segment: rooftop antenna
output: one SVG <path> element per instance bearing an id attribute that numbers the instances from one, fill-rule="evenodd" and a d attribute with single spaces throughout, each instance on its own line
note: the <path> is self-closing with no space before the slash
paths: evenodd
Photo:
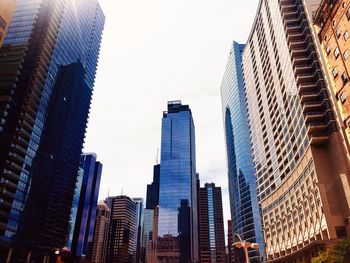
<path id="1" fill-rule="evenodd" d="M 123 186 L 121 189 L 121 195 L 123 195 Z"/>
<path id="2" fill-rule="evenodd" d="M 110 189 L 108 187 L 108 191 L 107 195 L 108 199 L 110 195 Z"/>

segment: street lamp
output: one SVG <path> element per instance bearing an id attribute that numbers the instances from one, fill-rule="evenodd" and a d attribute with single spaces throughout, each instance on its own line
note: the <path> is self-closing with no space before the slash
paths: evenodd
<path id="1" fill-rule="evenodd" d="M 242 241 L 242 240 L 238 234 L 235 235 L 239 238 L 240 242 L 235 242 L 233 245 L 234 248 L 243 248 L 245 253 L 245 262 L 247 263 L 251 262 L 249 261 L 248 250 L 249 248 L 254 249 L 259 249 L 259 244 L 257 243 L 252 243 L 244 241 Z"/>

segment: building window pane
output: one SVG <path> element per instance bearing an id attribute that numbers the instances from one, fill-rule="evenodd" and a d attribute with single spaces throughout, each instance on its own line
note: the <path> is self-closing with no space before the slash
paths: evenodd
<path id="1" fill-rule="evenodd" d="M 339 51 L 338 46 L 334 51 L 335 58 L 337 59 L 339 55 Z"/>
<path id="2" fill-rule="evenodd" d="M 344 85 L 348 83 L 348 77 L 346 72 L 344 72 L 341 77 L 343 81 L 343 83 Z"/>
<path id="3" fill-rule="evenodd" d="M 344 36 L 344 40 L 347 41 L 349 37 L 348 31 L 345 31 L 344 35 L 342 36 Z"/>
<path id="4" fill-rule="evenodd" d="M 348 8 L 346 15 L 348 20 L 350 20 L 350 8 Z"/>
<path id="5" fill-rule="evenodd" d="M 343 104 L 346 100 L 346 97 L 343 91 L 340 96 L 340 99 Z"/>
<path id="6" fill-rule="evenodd" d="M 332 72 L 334 78 L 336 78 L 338 74 L 338 71 L 336 67 L 335 67 Z"/>
<path id="7" fill-rule="evenodd" d="M 344 56 L 344 60 L 347 60 L 349 56 L 349 52 L 346 50 L 343 55 Z"/>
<path id="8" fill-rule="evenodd" d="M 331 51 L 331 49 L 329 45 L 326 47 L 326 51 L 327 55 L 329 55 Z"/>
<path id="9" fill-rule="evenodd" d="M 341 33 L 339 29 L 337 29 L 336 32 L 337 38 L 339 39 L 341 35 Z"/>

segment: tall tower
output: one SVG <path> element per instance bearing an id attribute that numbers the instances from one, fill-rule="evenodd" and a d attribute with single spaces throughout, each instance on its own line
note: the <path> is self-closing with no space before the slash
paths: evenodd
<path id="1" fill-rule="evenodd" d="M 136 263 L 136 243 L 137 229 L 136 225 L 137 221 L 136 214 L 136 209 L 137 205 L 130 197 L 124 196 L 119 196 L 110 198 L 111 204 L 112 205 L 107 250 L 107 262 L 130 263 Z"/>
<path id="2" fill-rule="evenodd" d="M 243 72 L 247 101 L 250 133 L 256 174 L 258 199 L 261 206 L 265 242 L 268 262 L 311 262 L 312 257 L 339 239 L 349 234 L 349 203 L 344 190 L 349 188 L 349 167 L 346 158 L 346 149 L 343 145 L 339 126 L 335 118 L 329 87 L 324 74 L 312 29 L 312 22 L 307 4 L 314 6 L 318 1 L 284 0 L 261 0 L 258 9 L 252 30 L 243 53 Z"/>
<path id="3" fill-rule="evenodd" d="M 43 261 L 43 257 L 53 249 L 64 246 L 67 238 L 70 213 L 89 108 L 94 81 L 104 20 L 104 16 L 97 0 L 19 0 L 0 53 L 0 178 L 2 182 L 0 209 L 0 243 L 1 255 L 17 257 L 21 260 L 32 260 Z"/>
<path id="4" fill-rule="evenodd" d="M 168 110 L 163 113 L 162 126 L 161 153 L 159 200 L 159 207 L 157 255 L 159 261 L 164 262 L 176 262 L 185 263 L 198 260 L 198 241 L 197 208 L 196 171 L 195 146 L 195 130 L 191 111 L 188 105 L 182 105 L 180 101 L 168 102 Z"/>
<path id="5" fill-rule="evenodd" d="M 198 215 L 199 219 L 199 254 L 201 263 L 226 263 L 225 239 L 224 228 L 221 187 L 216 187 L 214 183 L 206 183 L 205 186 L 199 189 Z"/>
<path id="6" fill-rule="evenodd" d="M 77 181 L 75 196 L 77 194 L 78 203 L 73 205 L 72 210 L 71 223 L 70 228 L 72 233 L 68 242 L 73 256 L 79 258 L 90 260 L 91 259 L 92 245 L 96 215 L 96 210 L 98 198 L 102 169 L 102 165 L 99 161 L 98 163 L 96 154 L 92 153 L 86 153 L 81 156 L 80 167 L 83 170 L 82 179 Z M 75 210 L 78 212 L 74 215 Z"/>
<path id="7" fill-rule="evenodd" d="M 257 197 L 255 172 L 249 135 L 249 130 L 244 86 L 242 72 L 242 54 L 244 45 L 233 42 L 228 61 L 221 85 L 221 92 L 226 144 L 229 190 L 231 216 L 233 233 L 236 241 L 240 239 L 253 243 L 259 243 L 260 247 L 260 253 L 256 250 L 249 250 L 249 256 L 252 262 L 260 262 L 260 257 L 264 252 L 264 245 L 258 201 Z"/>
<path id="8" fill-rule="evenodd" d="M 111 211 L 106 204 L 102 201 L 100 201 L 97 206 L 96 220 L 94 233 L 92 253 L 91 260 L 92 263 L 105 263 L 106 261 L 107 244 L 108 238 L 108 233 L 110 221 L 110 215 Z"/>
<path id="9" fill-rule="evenodd" d="M 2 0 L 0 3 L 0 48 L 2 45 L 2 43 L 6 35 L 6 32 L 9 25 L 14 11 L 16 6 L 16 0 Z"/>

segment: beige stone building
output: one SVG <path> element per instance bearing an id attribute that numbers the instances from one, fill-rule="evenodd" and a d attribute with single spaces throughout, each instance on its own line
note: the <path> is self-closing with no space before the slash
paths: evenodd
<path id="1" fill-rule="evenodd" d="M 3 39 L 5 38 L 6 32 L 7 29 L 11 20 L 13 12 L 14 12 L 16 4 L 16 0 L 1 0 L 0 3 L 0 48 L 2 45 Z"/>
<path id="2" fill-rule="evenodd" d="M 337 242 L 340 238 L 350 235 L 349 221 L 350 211 L 349 187 L 350 173 L 347 156 L 347 149 L 344 145 L 342 130 L 337 119 L 333 98 L 330 92 L 331 87 L 324 69 L 313 27 L 312 14 L 321 1 L 313 0 L 261 0 L 258 9 L 254 23 L 243 54 L 243 71 L 250 129 L 250 136 L 256 173 L 258 196 L 262 211 L 263 231 L 266 248 L 267 262 L 281 262 L 285 263 L 310 262 L 320 251 Z"/>

